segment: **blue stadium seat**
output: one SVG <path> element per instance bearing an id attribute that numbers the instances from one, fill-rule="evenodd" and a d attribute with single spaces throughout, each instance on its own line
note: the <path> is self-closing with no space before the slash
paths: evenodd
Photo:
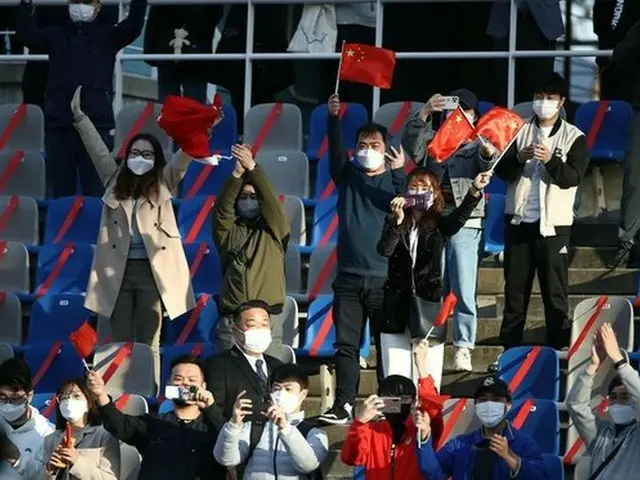
<path id="1" fill-rule="evenodd" d="M 490 194 L 486 196 L 487 200 L 487 214 L 485 220 L 484 232 L 485 238 L 485 252 L 493 254 L 504 251 L 504 222 L 505 200 L 505 196 L 497 194 Z"/>
<path id="2" fill-rule="evenodd" d="M 564 480 L 565 476 L 564 467 L 562 462 L 562 458 L 556 455 L 542 454 L 544 468 L 547 474 L 547 478 L 550 480 Z M 574 478 L 578 479 L 581 477 L 574 476 Z"/>
<path id="3" fill-rule="evenodd" d="M 26 346 L 25 351 L 24 358 L 30 369 L 33 375 L 34 389 L 35 393 L 52 392 L 56 392 L 62 381 L 75 377 L 81 377 L 84 372 L 83 364 L 79 356 L 71 344 L 67 343 L 57 342 L 53 344 L 42 344 Z"/>
<path id="4" fill-rule="evenodd" d="M 327 132 L 327 124 L 328 108 L 326 104 L 315 108 L 311 114 L 309 128 L 309 141 L 307 151 L 307 155 L 309 159 L 317 159 L 325 153 L 320 151 Z M 356 133 L 359 128 L 368 121 L 368 115 L 366 109 L 363 105 L 355 103 L 343 103 L 345 111 L 341 121 L 342 131 L 342 136 L 344 143 L 347 148 L 354 148 L 356 144 Z"/>
<path id="5" fill-rule="evenodd" d="M 170 412 L 173 411 L 174 407 L 173 401 L 168 399 L 165 399 L 160 405 L 158 409 L 158 413 L 162 415 Z"/>
<path id="6" fill-rule="evenodd" d="M 338 194 L 337 190 L 329 171 L 329 165 L 328 156 L 326 155 L 318 160 L 316 172 L 314 197 L 317 202 Z"/>
<path id="7" fill-rule="evenodd" d="M 224 119 L 217 125 L 212 133 L 210 141 L 210 149 L 211 153 L 228 154 L 232 145 L 236 144 L 238 140 L 237 123 L 237 115 L 233 105 L 229 103 L 225 103 L 222 108 L 224 113 Z"/>
<path id="8" fill-rule="evenodd" d="M 609 161 L 622 160 L 624 156 L 630 127 L 633 115 L 633 109 L 631 105 L 624 101 L 609 100 L 607 108 L 590 151 L 592 160 L 601 161 Z M 593 101 L 580 105 L 575 114 L 575 125 L 583 131 L 588 139 L 601 102 Z"/>
<path id="9" fill-rule="evenodd" d="M 490 182 L 484 190 L 485 193 L 489 194 L 493 194 L 506 195 L 507 187 L 507 183 L 496 175 L 493 175 Z"/>
<path id="10" fill-rule="evenodd" d="M 498 369 L 498 375 L 511 387 L 513 399 L 525 399 L 530 398 L 543 399 L 555 401 L 559 401 L 560 377 L 559 362 L 555 350 L 549 347 L 538 347 L 523 346 L 511 348 L 504 352 L 500 358 Z M 515 376 L 519 377 L 514 381 Z"/>
<path id="11" fill-rule="evenodd" d="M 200 293 L 219 294 L 222 280 L 222 276 L 220 260 L 215 246 L 211 243 L 202 243 L 196 244 L 183 245 L 192 276 L 192 283 L 194 292 Z M 200 265 L 195 265 L 198 260 Z"/>
<path id="12" fill-rule="evenodd" d="M 353 480 L 366 480 L 366 472 L 365 467 L 361 466 L 358 466 L 354 468 L 353 473 Z"/>
<path id="13" fill-rule="evenodd" d="M 35 393 L 31 402 L 31 405 L 39 411 L 42 415 L 49 413 L 47 417 L 53 422 L 55 422 L 55 407 L 52 406 L 52 403 L 55 403 L 55 393 Z"/>
<path id="14" fill-rule="evenodd" d="M 192 199 L 188 199 L 181 201 L 178 209 L 177 219 L 178 227 L 184 243 L 191 244 L 189 243 L 213 242 L 212 211 L 211 211 L 215 198 L 212 196 L 198 196 Z M 198 219 L 199 225 L 194 224 Z"/>
<path id="15" fill-rule="evenodd" d="M 55 341 L 67 342 L 69 334 L 76 330 L 92 314 L 84 306 L 85 296 L 78 294 L 55 294 L 42 296 L 35 301 L 31 309 L 27 344 L 48 343 Z"/>
<path id="16" fill-rule="evenodd" d="M 529 412 L 519 430 L 533 438 L 537 443 L 542 453 L 553 455 L 558 455 L 560 447 L 560 421 L 557 407 L 555 402 L 547 400 L 524 400 L 514 401 L 511 409 L 506 416 L 512 424 L 520 414 L 522 408 L 529 408 Z"/>
<path id="17" fill-rule="evenodd" d="M 74 197 L 64 197 L 52 200 L 47 207 L 43 244 L 62 243 L 71 241 L 95 244 L 97 240 L 101 217 L 102 205 L 101 199 L 94 197 L 87 197 L 78 196 Z"/>
<path id="18" fill-rule="evenodd" d="M 87 287 L 94 251 L 93 245 L 71 242 L 66 244 L 52 245 L 46 245 L 41 248 L 38 257 L 36 270 L 35 293 L 37 297 L 46 294 L 67 293 L 84 293 Z"/>
<path id="19" fill-rule="evenodd" d="M 189 166 L 181 185 L 181 198 L 193 198 L 199 195 L 218 195 L 224 184 L 230 176 L 235 166 L 235 161 L 231 159 L 222 159 L 218 165 L 213 167 L 198 162 L 192 161 Z"/>
<path id="20" fill-rule="evenodd" d="M 483 115 L 495 106 L 492 102 L 484 101 L 479 101 L 478 103 L 478 107 L 479 113 L 481 116 Z"/>
<path id="21" fill-rule="evenodd" d="M 303 253 L 311 253 L 315 247 L 337 242 L 338 232 L 337 197 L 332 196 L 317 203 L 314 210 L 313 225 L 313 236 L 311 245 L 307 246 L 301 246 L 299 250 Z"/>
<path id="22" fill-rule="evenodd" d="M 176 358 L 183 355 L 192 355 L 202 359 L 204 359 L 210 356 L 214 353 L 214 345 L 203 343 L 187 343 L 182 345 L 168 346 L 161 347 L 161 385 L 166 385 L 169 379 L 171 371 L 171 362 Z M 162 395 L 164 392 L 162 389 L 161 391 Z"/>
<path id="23" fill-rule="evenodd" d="M 209 343 L 213 341 L 214 330 L 218 320 L 218 312 L 216 302 L 214 298 L 207 294 L 201 294 L 198 298 L 198 302 L 196 308 L 188 312 L 173 320 L 169 320 L 165 323 L 164 336 L 164 344 L 169 345 L 200 342 Z"/>

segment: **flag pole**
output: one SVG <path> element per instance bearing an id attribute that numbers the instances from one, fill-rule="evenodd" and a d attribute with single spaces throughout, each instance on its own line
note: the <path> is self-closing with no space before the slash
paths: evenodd
<path id="1" fill-rule="evenodd" d="M 90 372 L 91 371 L 85 359 L 83 357 L 82 361 L 84 368 L 88 371 L 86 372 Z"/>
<path id="2" fill-rule="evenodd" d="M 499 162 L 504 156 L 506 152 L 510 149 L 514 142 L 515 142 L 522 131 L 524 126 L 527 124 L 525 122 L 519 129 L 515 136 L 512 139 L 498 157 L 490 168 L 487 173 L 492 173 Z"/>
<path id="3" fill-rule="evenodd" d="M 341 51 L 341 55 L 339 61 L 337 75 L 335 86 L 334 93 L 336 96 L 338 94 L 340 79 L 340 74 L 343 58 L 344 48 L 346 41 L 342 41 Z"/>

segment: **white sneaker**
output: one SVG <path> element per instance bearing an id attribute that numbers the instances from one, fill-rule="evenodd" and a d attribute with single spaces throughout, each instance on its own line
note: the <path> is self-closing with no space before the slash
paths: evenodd
<path id="1" fill-rule="evenodd" d="M 454 359 L 454 363 L 453 370 L 456 372 L 472 372 L 471 354 L 469 348 L 457 348 Z"/>

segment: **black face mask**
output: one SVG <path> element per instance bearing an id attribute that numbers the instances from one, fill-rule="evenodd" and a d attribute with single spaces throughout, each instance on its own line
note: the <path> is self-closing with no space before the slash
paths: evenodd
<path id="1" fill-rule="evenodd" d="M 402 425 L 405 423 L 411 412 L 411 405 L 407 404 L 401 406 L 401 411 L 398 413 L 388 413 L 384 414 L 385 418 L 389 423 L 393 424 Z"/>

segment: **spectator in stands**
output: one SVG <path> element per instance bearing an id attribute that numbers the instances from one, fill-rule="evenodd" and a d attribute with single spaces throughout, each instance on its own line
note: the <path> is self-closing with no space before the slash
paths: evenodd
<path id="1" fill-rule="evenodd" d="M 100 0 L 69 0 L 69 19 L 65 23 L 38 29 L 31 13 L 31 0 L 22 0 L 18 13 L 17 34 L 28 48 L 50 55 L 48 81 L 45 104 L 45 147 L 49 176 L 53 181 L 53 196 L 58 197 L 75 195 L 77 188 L 77 171 L 79 171 L 83 195 L 100 196 L 104 193 L 104 186 L 79 137 L 73 126 L 73 118 L 67 106 L 79 84 L 85 86 L 84 101 L 88 116 L 95 125 L 102 140 L 110 151 L 113 147 L 113 139 L 111 131 L 114 127 L 113 100 L 113 73 L 116 54 L 139 36 L 143 27 L 147 0 L 132 0 L 128 18 L 114 26 L 100 15 L 101 5 Z"/>
<path id="2" fill-rule="evenodd" d="M 516 478 L 523 480 L 540 480 L 548 478 L 543 465 L 542 456 L 538 446 L 534 440 L 511 426 L 505 417 L 511 406 L 511 395 L 506 384 L 497 377 L 487 377 L 475 393 L 475 412 L 482 425 L 480 429 L 454 438 L 448 441 L 436 452 L 437 443 L 431 434 L 431 422 L 428 414 L 418 411 L 416 424 L 421 428 L 422 445 L 418 450 L 419 463 L 423 478 L 431 480 L 443 480 L 449 477 L 453 480 L 476 479 L 506 480 Z"/>
<path id="3" fill-rule="evenodd" d="M 391 148 L 392 154 L 386 152 L 387 130 L 384 126 L 373 123 L 362 126 L 356 134 L 358 152 L 355 161 L 351 161 L 342 140 L 339 97 L 333 94 L 328 100 L 328 121 L 327 132 L 329 155 L 329 171 L 338 191 L 338 218 L 337 275 L 333 283 L 334 297 L 334 323 L 336 331 L 336 398 L 333 407 L 321 416 L 321 421 L 331 424 L 345 424 L 351 417 L 359 374 L 359 346 L 367 317 L 375 337 L 379 339 L 378 328 L 382 312 L 383 287 L 387 273 L 387 260 L 377 252 L 377 235 L 372 233 L 381 231 L 392 198 L 404 188 L 404 153 Z M 381 358 L 378 350 L 378 379 L 383 379 Z M 389 160 L 385 166 L 385 158 Z"/>
<path id="4" fill-rule="evenodd" d="M 249 420 L 254 410 L 252 402 L 241 392 L 235 401 L 232 418 L 223 427 L 216 443 L 213 455 L 220 464 L 229 467 L 235 467 L 241 464 L 246 465 L 243 478 L 247 480 L 266 480 L 270 479 L 291 480 L 304 480 L 315 477 L 310 476 L 314 471 L 318 470 L 328 455 L 328 440 L 325 431 L 315 427 L 314 422 L 305 420 L 305 412 L 300 409 L 308 393 L 309 379 L 300 366 L 288 364 L 276 368 L 270 377 L 271 393 L 271 404 L 264 413 L 268 421 L 255 424 Z"/>
<path id="5" fill-rule="evenodd" d="M 103 201 L 102 219 L 90 276 L 85 306 L 93 312 L 111 319 L 113 342 L 134 341 L 150 345 L 154 352 L 156 381 L 159 377 L 159 344 L 164 307 L 171 320 L 196 307 L 190 279 L 189 268 L 179 234 L 172 204 L 172 193 L 184 176 L 191 159 L 188 155 L 179 150 L 167 164 L 159 141 L 152 135 L 143 133 L 132 136 L 125 150 L 126 161 L 118 166 L 93 124 L 81 109 L 79 86 L 71 104 L 75 126 L 106 189 Z"/>
<path id="6" fill-rule="evenodd" d="M 23 480 L 41 480 L 42 468 L 41 462 L 44 438 L 55 430 L 54 426 L 34 407 L 29 404 L 33 398 L 33 385 L 30 371 L 26 363 L 22 359 L 15 358 L 4 361 L 0 366 L 0 431 L 4 432 L 19 451 L 19 457 L 12 462 L 14 468 Z"/>
<path id="7" fill-rule="evenodd" d="M 411 479 L 420 478 L 416 449 L 417 429 L 411 414 L 416 400 L 416 388 L 412 381 L 402 375 L 392 375 L 387 377 L 379 384 L 378 393 L 367 398 L 349 428 L 340 456 L 342 462 L 351 466 L 364 466 L 366 480 Z M 416 409 L 425 412 L 433 419 L 434 436 L 438 438 L 442 431 L 442 405 L 444 400 L 438 394 L 432 378 L 428 373 L 428 354 L 429 342 L 425 339 L 414 349 L 414 356 L 418 371 L 419 379 Z M 410 397 L 410 403 L 403 403 L 400 412 L 384 413 L 384 397 Z"/>
<path id="8" fill-rule="evenodd" d="M 224 5 L 154 5 L 150 7 L 144 35 L 144 54 L 211 54 L 213 39 L 216 27 L 223 14 Z M 165 61 L 145 60 L 150 66 L 157 67 L 158 77 L 158 102 L 163 103 L 167 95 L 182 95 L 206 104 L 208 61 Z"/>
<path id="9" fill-rule="evenodd" d="M 555 73 L 543 79 L 534 96 L 533 107 L 535 114 L 521 129 L 516 140 L 495 168 L 496 174 L 508 183 L 506 196 L 504 269 L 505 287 L 505 302 L 500 337 L 505 349 L 521 345 L 534 275 L 537 273 L 545 313 L 546 335 L 545 344 L 559 350 L 569 344 L 568 293 L 568 275 L 570 231 L 574 216 L 573 207 L 577 188 L 588 166 L 589 154 L 585 135 L 575 126 L 562 119 L 560 113 L 568 95 L 568 85 L 562 77 Z M 491 370 L 497 369 L 497 362 L 490 366 Z"/>
<path id="10" fill-rule="evenodd" d="M 43 463 L 47 473 L 46 478 L 55 479 L 60 475 L 69 480 L 87 480 L 96 478 L 101 480 L 118 479 L 120 475 L 120 449 L 119 442 L 101 426 L 101 421 L 95 399 L 88 390 L 86 378 L 78 378 L 63 382 L 56 395 L 56 431 L 45 438 L 44 444 Z M 67 425 L 71 426 L 71 444 L 66 446 L 66 435 Z"/>
<path id="11" fill-rule="evenodd" d="M 600 328 L 595 336 L 591 351 L 591 360 L 573 384 L 566 398 L 568 412 L 583 441 L 591 458 L 589 479 L 614 479 L 631 478 L 637 475 L 640 464 L 638 453 L 640 449 L 640 427 L 638 423 L 638 408 L 640 404 L 640 375 L 629 363 L 627 354 L 619 346 L 613 330 L 609 324 L 605 323 Z M 608 410 L 613 422 L 601 421 L 595 415 L 591 405 L 593 384 L 596 373 L 606 359 L 610 359 L 617 374 L 608 385 Z"/>
<path id="12" fill-rule="evenodd" d="M 224 470 L 213 460 L 213 449 L 218 433 L 224 422 L 215 405 L 215 401 L 204 380 L 204 370 L 196 357 L 186 355 L 174 359 L 171 364 L 171 374 L 167 386 L 180 387 L 180 399 L 173 399 L 174 409 L 168 413 L 160 414 L 151 413 L 140 416 L 130 416 L 119 411 L 106 393 L 104 381 L 100 375 L 93 371 L 88 374 L 87 381 L 88 388 L 96 400 L 104 427 L 119 440 L 135 447 L 142 456 L 138 480 L 217 480 L 224 477 Z"/>
<path id="13" fill-rule="evenodd" d="M 224 275 L 219 302 L 221 316 L 217 328 L 217 351 L 229 350 L 233 343 L 234 314 L 241 305 L 250 300 L 260 300 L 266 303 L 270 314 L 278 314 L 282 312 L 285 299 L 285 283 L 284 260 L 290 234 L 290 226 L 282 204 L 265 171 L 255 161 L 249 145 L 237 145 L 232 147 L 232 154 L 236 160 L 236 167 L 220 193 L 214 205 L 213 222 L 213 235 L 221 258 Z M 268 353 L 278 358 L 283 357 L 281 321 L 271 322 L 272 340 Z"/>
<path id="14" fill-rule="evenodd" d="M 458 299 L 453 315 L 453 343 L 456 348 L 453 371 L 472 371 L 471 352 L 475 345 L 477 325 L 476 292 L 478 269 L 471 266 L 479 264 L 479 253 L 482 234 L 482 220 L 485 215 L 485 201 L 482 195 L 462 228 L 447 239 L 445 246 L 444 261 L 444 292 L 451 290 Z M 401 142 L 417 163 L 421 163 L 437 178 L 444 200 L 444 213 L 448 214 L 461 205 L 469 188 L 480 172 L 487 171 L 490 167 L 490 153 L 479 139 L 467 142 L 444 162 L 439 162 L 429 156 L 426 147 L 435 134 L 433 127 L 433 115 L 444 110 L 444 99 L 439 93 L 429 99 L 416 116 L 406 125 Z M 459 98 L 461 108 L 472 125 L 479 117 L 477 96 L 468 89 L 457 89 L 450 94 Z"/>
<path id="15" fill-rule="evenodd" d="M 4 480 L 19 480 L 22 478 L 15 469 L 14 466 L 18 461 L 20 456 L 20 452 L 5 432 L 0 432 L 0 477 Z"/>

